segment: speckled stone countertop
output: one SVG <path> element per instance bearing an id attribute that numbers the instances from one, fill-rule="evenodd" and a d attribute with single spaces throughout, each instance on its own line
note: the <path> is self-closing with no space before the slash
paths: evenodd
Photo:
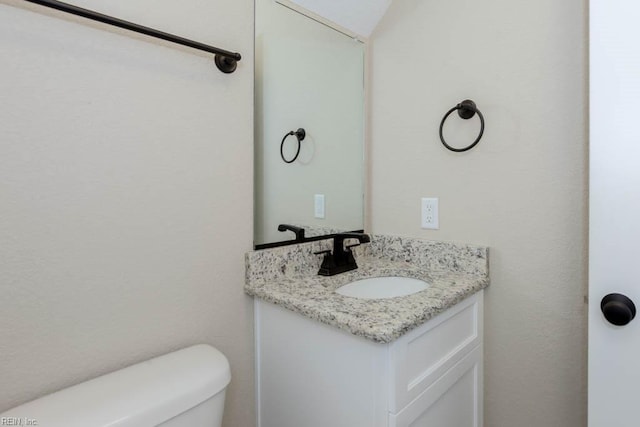
<path id="1" fill-rule="evenodd" d="M 331 240 L 321 241 L 250 252 L 246 256 L 246 293 L 283 307 L 313 319 L 380 343 L 389 343 L 443 311 L 489 285 L 488 248 L 484 247 L 391 236 L 371 235 L 371 242 L 357 247 L 354 253 L 359 269 L 332 276 L 317 276 L 322 257 L 313 253 L 331 248 Z M 428 288 L 412 295 L 383 299 L 362 299 L 344 296 L 334 292 L 337 288 L 358 279 L 389 276 L 409 277 L 423 280 L 430 284 Z"/>

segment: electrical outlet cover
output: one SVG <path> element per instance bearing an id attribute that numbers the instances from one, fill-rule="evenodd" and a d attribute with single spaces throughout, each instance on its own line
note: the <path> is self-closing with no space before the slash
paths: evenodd
<path id="1" fill-rule="evenodd" d="M 438 198 L 422 198 L 421 209 L 421 227 L 424 229 L 439 229 Z"/>

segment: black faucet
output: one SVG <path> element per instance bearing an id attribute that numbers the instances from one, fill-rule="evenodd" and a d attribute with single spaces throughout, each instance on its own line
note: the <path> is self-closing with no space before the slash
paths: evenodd
<path id="1" fill-rule="evenodd" d="M 282 224 L 278 225 L 278 231 L 283 232 L 288 230 L 294 232 L 296 237 L 295 238 L 296 241 L 300 241 L 301 242 L 305 240 L 305 232 L 304 228 L 299 227 L 287 224 Z"/>
<path id="2" fill-rule="evenodd" d="M 362 233 L 350 233 L 340 233 L 333 235 L 333 252 L 329 250 L 319 252 L 316 254 L 325 254 L 322 264 L 318 273 L 318 275 L 330 276 L 348 271 L 353 270 L 358 268 L 354 257 L 351 248 L 370 241 L 369 235 Z M 344 248 L 344 239 L 357 239 L 359 243 Z"/>

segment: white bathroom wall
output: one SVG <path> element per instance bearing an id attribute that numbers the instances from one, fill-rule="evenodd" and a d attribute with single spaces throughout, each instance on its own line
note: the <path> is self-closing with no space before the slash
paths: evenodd
<path id="1" fill-rule="evenodd" d="M 234 74 L 219 73 L 211 56 L 53 12 L 15 0 L 1 0 L 0 5 L 0 94 L 0 296 L 0 411 L 76 383 L 172 350 L 200 342 L 214 344 L 230 358 L 233 379 L 227 395 L 225 426 L 244 427 L 254 426 L 252 319 L 251 300 L 243 294 L 244 271 L 243 254 L 252 246 L 253 0 L 159 0 L 115 1 L 73 0 L 75 4 L 242 53 L 243 58 Z"/>
<path id="2" fill-rule="evenodd" d="M 491 286 L 486 291 L 485 330 L 485 427 L 582 427 L 586 425 L 586 309 L 583 298 L 586 291 L 587 141 L 586 125 L 587 37 L 587 0 L 516 2 L 507 0 L 455 1 L 395 0 L 371 38 L 371 145 L 370 220 L 372 232 L 490 245 Z M 466 153 L 450 153 L 439 142 L 438 127 L 445 112 L 467 97 L 476 101 L 486 120 L 486 133 L 477 147 Z M 454 114 L 444 127 L 452 145 L 461 146 L 473 140 L 479 129 L 477 118 L 464 122 Z M 434 232 L 420 229 L 420 197 L 440 197 L 440 229 Z"/>

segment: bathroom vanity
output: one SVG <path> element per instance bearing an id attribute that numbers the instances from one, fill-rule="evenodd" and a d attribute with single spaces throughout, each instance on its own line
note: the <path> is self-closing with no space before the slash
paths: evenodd
<path id="1" fill-rule="evenodd" d="M 488 284 L 488 249 L 481 247 L 386 236 L 372 236 L 371 243 L 359 247 L 356 253 L 359 269 L 330 277 L 316 276 L 320 260 L 314 253 L 324 249 L 330 243 L 323 241 L 248 253 L 246 292 L 255 297 L 257 401 L 258 427 L 355 427 L 482 427 L 482 326 L 483 290 Z M 404 277 L 422 280 L 429 285 L 426 289 L 406 296 L 372 299 L 341 295 L 335 291 L 346 285 L 367 277 Z"/>

